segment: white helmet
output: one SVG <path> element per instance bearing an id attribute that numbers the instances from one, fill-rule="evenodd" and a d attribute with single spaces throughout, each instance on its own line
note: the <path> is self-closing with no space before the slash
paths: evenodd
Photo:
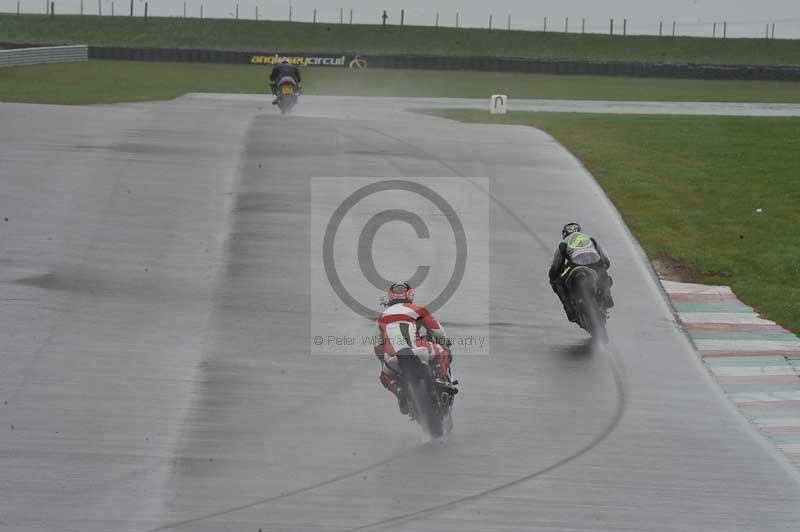
<path id="1" fill-rule="evenodd" d="M 288 58 L 286 57 L 281 57 L 280 62 L 282 64 L 288 64 L 289 62 Z"/>

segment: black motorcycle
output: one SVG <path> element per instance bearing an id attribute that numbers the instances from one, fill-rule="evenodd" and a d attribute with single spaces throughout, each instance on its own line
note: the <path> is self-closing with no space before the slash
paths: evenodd
<path id="1" fill-rule="evenodd" d="M 594 338 L 604 342 L 608 341 L 606 328 L 607 312 L 601 282 L 600 274 L 595 270 L 586 266 L 576 266 L 568 271 L 565 283 L 577 315 L 577 324 L 586 331 Z"/>
<path id="2" fill-rule="evenodd" d="M 287 76 L 280 79 L 277 84 L 277 105 L 281 112 L 281 114 L 288 114 L 296 104 L 298 100 L 298 96 L 300 92 L 299 85 L 295 79 Z"/>
<path id="3" fill-rule="evenodd" d="M 433 356 L 427 353 L 427 349 L 419 348 L 414 350 L 414 354 L 406 355 L 398 355 L 398 362 L 401 372 L 404 385 L 409 398 L 410 416 L 417 421 L 432 438 L 440 438 L 450 432 L 453 426 L 452 411 L 455 395 L 458 391 L 456 387 L 458 381 L 448 383 L 436 378 L 438 371 Z"/>

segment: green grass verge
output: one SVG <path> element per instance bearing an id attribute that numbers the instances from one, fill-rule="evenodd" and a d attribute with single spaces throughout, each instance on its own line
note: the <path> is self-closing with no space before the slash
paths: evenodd
<path id="1" fill-rule="evenodd" d="M 800 102 L 800 82 L 758 82 L 540 75 L 497 73 L 390 70 L 358 70 L 327 68 L 310 68 L 303 71 L 306 94 L 454 97 L 486 97 L 499 91 L 513 98 L 553 98 L 610 100 L 680 101 Z M 17 102 L 79 104 L 171 99 L 187 92 L 263 93 L 269 69 L 261 66 L 117 61 L 91 61 L 82 63 L 5 68 L 0 73 L 0 100 Z"/>
<path id="2" fill-rule="evenodd" d="M 732 39 L 716 39 L 689 37 L 617 36 L 590 34 L 420 27 L 416 26 L 396 26 L 320 24 L 265 21 L 162 18 L 75 16 L 13 15 L 3 13 L 0 17 L 0 41 L 33 43 L 67 43 L 166 47 L 301 51 L 345 51 L 363 53 L 415 53 L 490 56 L 530 56 L 550 58 L 734 64 L 800 64 L 800 40 Z"/>
<path id="3" fill-rule="evenodd" d="M 593 115 L 538 113 L 517 113 L 494 117 L 482 112 L 455 110 L 435 114 L 464 121 L 531 125 L 547 131 L 580 158 L 597 178 L 651 258 L 668 256 L 683 263 L 702 282 L 731 285 L 738 296 L 765 316 L 794 331 L 800 333 L 800 240 L 795 232 L 800 225 L 800 118 L 779 118 Z"/>

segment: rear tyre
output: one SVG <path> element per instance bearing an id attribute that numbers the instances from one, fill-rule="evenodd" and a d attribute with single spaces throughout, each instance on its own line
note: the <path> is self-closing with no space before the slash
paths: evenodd
<path id="1" fill-rule="evenodd" d="M 433 380 L 427 367 L 423 364 L 413 355 L 399 355 L 398 360 L 404 379 L 408 384 L 409 394 L 417 421 L 432 438 L 440 438 L 451 428 L 452 424 L 449 415 L 449 407 L 440 408 L 438 404 L 437 391 Z"/>
<path id="2" fill-rule="evenodd" d="M 582 327 L 587 330 L 592 337 L 604 343 L 608 341 L 605 312 L 600 305 L 596 291 L 595 283 L 589 277 L 581 276 L 576 282 L 579 295 L 578 311 L 580 315 L 579 320 Z"/>

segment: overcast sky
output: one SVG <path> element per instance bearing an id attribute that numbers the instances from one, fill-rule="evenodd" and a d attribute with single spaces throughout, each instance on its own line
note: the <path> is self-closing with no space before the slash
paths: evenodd
<path id="1" fill-rule="evenodd" d="M 659 21 L 664 20 L 665 33 L 671 33 L 672 21 L 677 21 L 677 33 L 687 35 L 711 35 L 714 22 L 728 21 L 728 36 L 749 37 L 763 36 L 767 24 L 776 23 L 776 38 L 800 38 L 800 0 L 605 0 L 561 0 L 557 2 L 541 0 L 494 0 L 490 2 L 460 2 L 453 0 L 405 0 L 399 1 L 356 0 L 238 0 L 240 18 L 254 18 L 257 5 L 260 18 L 287 19 L 291 3 L 294 20 L 310 21 L 316 7 L 319 21 L 339 22 L 339 8 L 343 9 L 344 21 L 348 22 L 351 8 L 355 23 L 379 23 L 382 10 L 387 9 L 390 23 L 399 23 L 401 9 L 405 9 L 406 24 L 433 25 L 438 11 L 441 25 L 455 26 L 457 11 L 461 26 L 486 27 L 492 14 L 495 27 L 506 27 L 510 14 L 512 28 L 541 30 L 548 16 L 548 31 L 562 31 L 569 16 L 569 31 L 580 31 L 582 19 L 586 18 L 587 31 L 606 32 L 612 17 L 620 21 L 614 25 L 621 30 L 622 19 L 627 17 L 629 33 L 658 33 Z M 234 17 L 237 0 L 187 0 L 188 16 L 199 16 L 200 4 L 204 5 L 204 16 L 219 18 Z M 148 0 L 150 13 L 156 16 L 182 16 L 184 0 Z M 129 0 L 101 0 L 104 14 L 110 14 L 112 1 L 117 14 L 129 11 Z M 46 0 L 20 0 L 22 12 L 44 12 Z M 79 12 L 81 0 L 56 0 L 57 12 Z M 17 0 L 0 0 L 0 11 L 16 12 Z M 86 14 L 98 14 L 98 0 L 83 0 Z M 137 12 L 143 11 L 144 0 L 135 0 Z"/>

